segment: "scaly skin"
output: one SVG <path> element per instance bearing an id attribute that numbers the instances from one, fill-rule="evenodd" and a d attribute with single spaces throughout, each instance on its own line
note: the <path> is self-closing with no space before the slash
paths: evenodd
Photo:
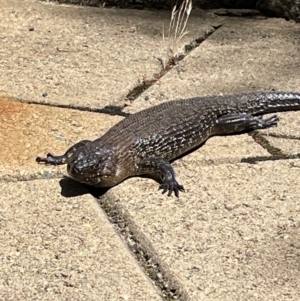
<path id="1" fill-rule="evenodd" d="M 63 156 L 55 156 L 49 153 L 46 158 L 37 157 L 35 161 L 53 165 L 66 164 L 69 175 L 76 181 L 97 187 L 111 187 L 130 177 L 145 174 L 159 174 L 163 183 L 158 187 L 171 196 L 172 192 L 178 197 L 180 191 L 184 191 L 184 187 L 176 182 L 175 173 L 170 163 L 170 161 L 202 144 L 210 137 L 216 135 L 238 134 L 255 130 L 268 128 L 277 125 L 278 119 L 276 115 L 262 120 L 261 115 L 274 112 L 291 111 L 300 110 L 300 93 L 274 92 L 261 92 L 222 96 L 202 97 L 170 101 L 150 108 L 131 115 L 112 127 L 106 134 L 94 141 L 85 140 L 73 145 Z"/>

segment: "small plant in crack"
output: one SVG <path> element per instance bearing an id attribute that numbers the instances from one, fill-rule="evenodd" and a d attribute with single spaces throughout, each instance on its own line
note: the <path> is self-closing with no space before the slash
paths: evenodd
<path id="1" fill-rule="evenodd" d="M 172 9 L 167 38 L 166 38 L 163 29 L 163 40 L 166 41 L 167 39 L 167 55 L 166 59 L 160 59 L 162 66 L 164 72 L 166 72 L 178 63 L 185 55 L 179 52 L 179 46 L 182 39 L 188 32 L 186 29 L 188 20 L 192 10 L 192 0 L 183 0 L 180 6 L 178 8 L 178 2 Z"/>
<path id="2" fill-rule="evenodd" d="M 188 20 L 192 10 L 192 0 L 182 0 L 180 7 L 177 2 L 173 9 L 172 9 L 167 38 L 165 36 L 163 27 L 163 40 L 167 46 L 166 55 L 161 56 L 164 58 L 156 57 L 159 61 L 161 65 L 161 69 L 158 74 L 157 72 L 152 78 L 148 78 L 145 76 L 139 79 L 138 85 L 131 90 L 126 96 L 126 101 L 128 101 L 125 105 L 129 104 L 151 86 L 155 83 L 170 70 L 175 66 L 178 66 L 177 70 L 179 74 L 183 71 L 182 67 L 178 65 L 179 60 L 180 61 L 186 56 L 184 54 L 179 52 L 179 46 L 182 39 L 188 32 L 186 29 Z"/>

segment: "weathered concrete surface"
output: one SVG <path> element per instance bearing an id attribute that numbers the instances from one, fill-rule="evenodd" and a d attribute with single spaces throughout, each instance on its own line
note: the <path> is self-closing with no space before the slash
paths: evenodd
<path id="1" fill-rule="evenodd" d="M 117 205 L 128 218 L 136 234 L 145 245 L 152 249 L 157 259 L 168 275 L 177 280 L 188 293 L 190 300 L 229 300 L 300 300 L 299 268 L 300 250 L 299 239 L 300 235 L 299 174 L 300 160 L 281 162 L 266 162 L 255 165 L 246 164 L 205 166 L 199 166 L 198 156 L 195 152 L 186 165 L 185 158 L 176 165 L 180 183 L 185 185 L 186 193 L 181 195 L 180 199 L 166 197 L 157 192 L 157 184 L 144 179 L 132 179 L 112 190 Z"/>
<path id="2" fill-rule="evenodd" d="M 160 195 L 157 190 L 158 184 L 150 180 L 140 179 L 132 179 L 112 189 L 107 198 L 115 198 L 115 206 L 127 219 L 136 234 L 150 252 L 155 255 L 168 276 L 176 280 L 179 286 L 187 292 L 190 300 L 296 300 L 300 298 L 299 273 L 299 263 L 300 211 L 298 199 L 299 191 L 299 160 L 261 162 L 256 165 L 246 164 L 218 164 L 229 162 L 246 162 L 256 158 L 271 157 L 246 135 L 235 137 L 212 138 L 200 149 L 173 164 L 177 174 L 178 181 L 185 186 L 186 193 L 181 195 L 179 200 Z M 228 21 L 214 34 L 184 59 L 177 68 L 170 72 L 126 108 L 126 112 L 134 112 L 170 99 L 225 93 L 231 93 L 269 89 L 299 91 L 300 83 L 300 52 L 299 25 L 281 20 L 266 20 L 234 19 Z M 279 114 L 281 119 L 278 128 L 270 129 L 262 133 L 288 135 L 292 132 L 299 138 L 299 112 Z M 295 140 L 264 136 L 272 143 L 286 153 L 299 153 L 299 146 L 291 147 Z M 204 162 L 213 162 L 209 167 Z"/>
<path id="3" fill-rule="evenodd" d="M 299 90 L 300 84 L 300 45 L 299 24 L 278 19 L 255 20 L 244 18 L 232 18 L 224 21 L 224 25 L 187 56 L 180 64 L 144 93 L 124 110 L 132 113 L 159 103 L 163 101 L 179 98 L 194 97 L 200 95 L 213 95 L 223 93 L 229 94 L 243 92 L 275 89 L 280 90 Z M 150 99 L 145 101 L 145 97 Z"/>
<path id="4" fill-rule="evenodd" d="M 106 217 L 95 202 L 92 197 L 87 195 L 70 198 L 62 197 L 56 180 L 37 181 L 13 183 L 1 183 L 0 214 L 0 279 L 0 299 L 5 301 L 34 300 L 134 300 L 161 300 L 157 292 L 141 270 L 122 241 L 109 223 Z M 77 190 L 75 186 L 70 186 L 71 190 Z"/>
<path id="5" fill-rule="evenodd" d="M 275 128 L 272 128 L 261 131 L 269 141 L 271 145 L 282 150 L 283 153 L 288 154 L 300 154 L 300 124 L 299 120 L 300 117 L 298 112 L 288 112 L 280 114 L 279 126 Z"/>
<path id="6" fill-rule="evenodd" d="M 8 96 L 17 97 L 26 100 L 69 105 L 78 105 L 90 107 L 103 107 L 110 104 L 124 105 L 122 101 L 131 89 L 146 78 L 150 79 L 161 70 L 161 62 L 157 59 L 166 56 L 166 42 L 163 42 L 162 32 L 168 28 L 170 19 L 170 12 L 103 9 L 99 8 L 54 5 L 32 0 L 5 0 L 1 8 L 0 28 L 1 52 L 0 68 L 5 76 L 1 76 L 0 83 L 1 90 Z M 211 28 L 209 19 L 212 24 L 216 20 L 199 11 L 192 19 L 188 29 L 189 33 L 182 41 L 182 46 L 194 39 L 204 35 L 207 28 Z M 28 30 L 32 27 L 33 31 Z"/>
<path id="7" fill-rule="evenodd" d="M 299 245 L 300 211 L 298 199 L 299 160 L 264 162 L 254 165 L 237 163 L 266 157 L 270 159 L 268 152 L 246 135 L 236 137 L 216 137 L 211 139 L 200 149 L 173 164 L 179 179 L 186 189 L 179 199 L 163 196 L 157 191 L 158 183 L 144 179 L 131 179 L 110 190 L 106 197 L 129 222 L 129 228 L 144 245 L 146 254 L 153 254 L 162 267 L 168 281 L 176 283 L 181 291 L 187 292 L 190 300 L 299 300 Z M 102 114 L 16 103 L 3 98 L 0 102 L 0 172 L 1 186 L 0 207 L 1 237 L 0 241 L 1 269 L 0 299 L 9 300 L 27 299 L 64 300 L 155 300 L 159 297 L 89 196 L 68 197 L 78 185 L 74 184 L 65 185 L 57 179 L 14 183 L 10 181 L 60 176 L 66 173 L 65 166 L 58 168 L 35 164 L 35 157 L 49 152 L 62 153 L 72 144 L 82 139 L 95 139 L 123 117 L 109 117 Z M 156 57 L 160 57 L 161 27 L 154 12 L 127 11 L 45 5 L 38 2 L 8 0 L 3 3 L 3 17 L 0 21 L 2 47 L 0 64 L 3 75 L 0 80 L 1 95 L 15 97 L 24 100 L 95 107 L 116 103 L 143 77 L 152 77 L 161 67 Z M 300 91 L 299 27 L 293 23 L 280 20 L 255 20 L 235 18 L 228 22 L 130 106 L 126 110 L 134 112 L 160 102 L 175 98 L 225 93 L 275 89 Z M 299 113 L 281 113 L 280 127 L 264 131 L 267 139 L 285 152 L 297 153 L 299 148 L 281 135 L 299 137 Z M 197 17 L 187 41 L 202 35 L 205 27 L 210 29 L 211 19 L 202 28 L 201 21 L 197 35 L 192 32 L 201 18 Z M 46 90 L 49 96 L 41 96 Z M 272 134 L 282 136 L 273 139 Z"/>
<path id="8" fill-rule="evenodd" d="M 98 113 L 84 112 L 76 110 L 69 110 L 47 106 L 21 103 L 10 99 L 0 98 L 0 143 L 2 146 L 0 149 L 0 179 L 4 180 L 16 180 L 42 178 L 49 178 L 60 175 L 66 174 L 66 166 L 54 167 L 36 163 L 34 159 L 38 156 L 44 156 L 50 152 L 58 155 L 63 154 L 70 146 L 79 141 L 85 139 L 96 139 L 113 125 L 122 119 L 122 117 L 116 116 L 108 116 Z"/>

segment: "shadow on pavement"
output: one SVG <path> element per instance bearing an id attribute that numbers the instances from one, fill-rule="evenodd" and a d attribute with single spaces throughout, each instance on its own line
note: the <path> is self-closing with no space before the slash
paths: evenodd
<path id="1" fill-rule="evenodd" d="M 98 188 L 85 185 L 75 181 L 69 177 L 65 176 L 65 177 L 61 179 L 59 183 L 61 187 L 61 195 L 65 197 L 73 197 L 80 196 L 86 194 L 91 194 L 93 197 L 98 198 L 102 197 L 109 189 L 110 188 Z"/>

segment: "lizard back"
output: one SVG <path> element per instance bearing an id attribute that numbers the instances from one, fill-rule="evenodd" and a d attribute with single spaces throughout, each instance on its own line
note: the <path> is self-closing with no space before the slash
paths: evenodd
<path id="1" fill-rule="evenodd" d="M 124 155 L 129 148 L 136 149 L 138 157 L 142 158 L 151 155 L 164 158 L 171 160 L 203 143 L 209 137 L 218 133 L 214 133 L 214 127 L 219 117 L 229 113 L 249 113 L 254 115 L 267 114 L 265 113 L 300 109 L 300 93 L 261 92 L 263 93 L 254 93 L 218 96 L 200 97 L 166 102 L 131 115 L 114 126 L 103 136 L 96 140 L 106 145 L 110 143 L 118 152 L 120 156 Z"/>
<path id="2" fill-rule="evenodd" d="M 36 161 L 55 165 L 68 163 L 68 172 L 71 177 L 80 182 L 99 187 L 110 187 L 119 183 L 128 177 L 143 174 L 158 173 L 162 181 L 160 188 L 169 195 L 174 192 L 177 197 L 179 192 L 185 188 L 176 181 L 174 171 L 169 161 L 204 143 L 209 137 L 214 135 L 235 134 L 256 129 L 262 129 L 277 125 L 278 118 L 275 114 L 266 120 L 255 116 L 275 112 L 300 110 L 300 93 L 274 92 L 263 92 L 221 96 L 201 97 L 170 101 L 133 114 L 119 122 L 100 138 L 93 141 L 83 140 L 77 143 L 67 150 L 63 156 L 55 156 L 49 153 L 46 158 L 37 157 Z"/>

